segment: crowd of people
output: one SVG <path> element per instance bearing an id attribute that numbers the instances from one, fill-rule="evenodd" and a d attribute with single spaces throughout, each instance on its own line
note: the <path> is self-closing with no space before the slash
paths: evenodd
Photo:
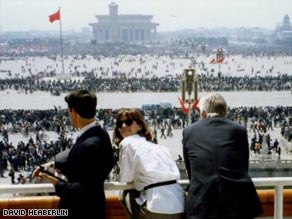
<path id="1" fill-rule="evenodd" d="M 111 170 L 119 174 L 120 182 L 133 183 L 136 190 L 131 198 L 131 207 L 124 202 L 124 207 L 130 209 L 129 218 L 145 218 L 149 216 L 167 218 L 183 218 L 186 212 L 188 218 L 204 218 L 208 217 L 225 218 L 235 214 L 237 218 L 252 218 L 258 215 L 261 211 L 254 187 L 248 173 L 248 152 L 260 153 L 264 145 L 270 153 L 275 148 L 278 154 L 281 147 L 276 139 L 271 144 L 269 129 L 280 128 L 281 134 L 288 142 L 292 142 L 292 106 L 241 107 L 229 108 L 221 95 L 214 95 L 203 100 L 199 111 L 193 111 L 191 115 L 191 124 L 181 109 L 176 107 L 158 110 L 143 111 L 127 109 L 96 109 L 96 95 L 86 90 L 107 92 L 138 92 L 153 91 L 176 92 L 180 90 L 181 75 L 157 76 L 148 69 L 141 70 L 133 69 L 128 72 L 113 71 L 110 78 L 108 69 L 98 69 L 100 76 L 88 71 L 80 71 L 71 65 L 74 76 L 84 76 L 84 80 L 53 80 L 56 76 L 55 71 L 51 71 L 52 80 L 42 80 L 39 73 L 24 77 L 20 74 L 14 75 L 8 72 L 10 78 L 0 79 L 0 91 L 13 89 L 30 93 L 36 91 L 65 92 L 74 91 L 64 98 L 68 105 L 68 109 L 55 108 L 47 110 L 0 110 L 0 134 L 3 138 L 0 142 L 0 172 L 2 178 L 5 171 L 9 171 L 11 183 L 15 183 L 15 173 L 20 170 L 33 171 L 32 177 L 45 178 L 55 186 L 57 195 L 61 197 L 60 208 L 69 209 L 69 217 L 94 215 L 99 218 L 105 218 L 105 199 L 103 185 Z M 232 76 L 219 73 L 214 75 L 214 69 L 207 69 L 205 74 L 199 75 L 199 91 L 274 91 L 291 90 L 291 77 L 289 73 L 272 76 L 274 69 L 270 68 L 263 77 L 252 69 L 249 76 Z M 184 192 L 176 182 L 180 175 L 174 161 L 170 159 L 168 148 L 155 149 L 161 138 L 172 138 L 172 129 L 183 129 L 183 142 L 184 158 L 190 183 L 185 212 Z M 66 175 L 68 181 L 61 181 L 43 172 L 39 165 L 54 167 Z M 10 140 L 11 133 L 21 133 L 25 136 L 32 136 L 27 143 L 21 141 L 14 145 Z M 48 142 L 45 135 L 46 131 L 54 131 L 58 136 L 57 140 Z M 52 158 L 71 149 L 64 159 L 57 159 L 52 163 Z M 191 129 L 205 130 L 201 136 L 190 135 Z M 207 181 L 202 184 L 196 180 L 195 174 L 204 176 Z M 199 196 L 204 200 L 202 212 L 196 200 Z M 114 135 L 111 143 L 106 130 L 113 129 Z M 221 139 L 219 144 L 214 145 L 214 140 L 209 133 Z M 205 160 L 215 161 L 211 173 L 209 163 Z M 236 201 L 231 202 L 239 190 L 241 195 Z M 180 46 L 178 54 L 182 54 L 186 57 L 185 51 Z M 71 135 L 79 128 L 76 141 Z M 247 132 L 253 135 L 248 145 Z M 263 51 L 273 56 L 273 52 L 261 49 L 261 55 Z M 18 183 L 25 183 L 20 173 Z M 87 202 L 93 194 L 95 198 L 94 202 Z M 202 156 L 192 157 L 198 150 Z M 213 198 L 214 194 L 221 195 L 221 199 Z M 203 68 L 205 63 L 195 63 Z M 200 165 L 192 163 L 196 158 Z M 149 152 L 149 157 L 145 155 L 144 149 Z M 202 148 L 208 149 L 211 153 L 206 153 Z M 217 124 L 223 127 L 218 131 Z M 144 174 L 148 176 L 147 180 L 143 179 Z M 228 142 L 237 142 L 233 146 Z M 168 55 L 174 52 L 167 50 Z M 183 158 L 178 154 L 181 163 Z M 231 46 L 230 53 L 235 50 Z M 152 164 L 158 165 L 154 169 Z M 169 196 L 169 200 L 162 199 Z M 85 90 L 76 90 L 83 87 Z M 232 133 L 237 133 L 240 138 Z M 79 200 L 85 200 L 81 204 Z M 118 159 L 120 152 L 122 156 Z M 140 202 L 135 201 L 139 198 Z"/>
<path id="2" fill-rule="evenodd" d="M 0 78 L 0 90 L 14 89 L 26 92 L 42 91 L 55 92 L 66 92 L 81 88 L 93 90 L 100 92 L 145 92 L 149 91 L 160 92 L 178 92 L 181 88 L 182 72 L 175 72 L 179 69 L 189 68 L 192 64 L 198 71 L 199 87 L 199 91 L 205 92 L 216 91 L 274 91 L 291 90 L 291 77 L 290 72 L 286 71 L 287 67 L 291 66 L 292 62 L 287 56 L 283 57 L 279 55 L 263 57 L 267 60 L 272 62 L 267 64 L 260 60 L 263 56 L 242 56 L 240 60 L 229 55 L 224 59 L 229 60 L 221 64 L 222 72 L 217 72 L 217 65 L 209 65 L 207 56 L 203 56 L 198 59 L 186 56 L 160 57 L 146 55 L 137 57 L 122 55 L 113 58 L 80 56 L 66 57 L 67 66 L 66 68 L 67 80 L 58 79 L 61 70 L 59 65 L 60 59 L 56 57 L 33 58 L 25 57 L 16 59 L 11 61 L 18 63 L 22 63 L 15 66 L 14 73 L 11 69 L 5 69 L 4 76 Z M 0 63 L 9 68 L 9 60 L 0 58 Z M 253 66 L 249 66 L 250 70 L 244 67 L 244 62 L 249 62 L 253 60 Z M 39 62 L 45 62 L 46 67 L 38 67 Z M 283 70 L 278 67 L 277 62 L 282 63 Z M 281 57 L 287 61 L 280 61 Z M 44 76 L 49 79 L 43 80 Z"/>
<path id="3" fill-rule="evenodd" d="M 68 109 L 63 109 L 56 107 L 50 110 L 16 110 L 6 109 L 0 111 L 0 133 L 4 139 L 0 141 L 0 167 L 2 175 L 10 166 L 9 173 L 11 183 L 25 183 L 23 176 L 19 174 L 17 182 L 15 182 L 15 173 L 20 170 L 33 171 L 32 176 L 48 180 L 55 186 L 57 195 L 61 197 L 60 207 L 69 209 L 69 216 L 74 217 L 89 206 L 76 204 L 76 198 L 90 196 L 93 188 L 99 198 L 99 210 L 94 212 L 104 218 L 104 212 L 104 196 L 100 185 L 111 176 L 110 172 L 120 175 L 116 178 L 121 182 L 134 183 L 135 190 L 125 192 L 121 200 L 130 218 L 146 218 L 150 215 L 154 217 L 163 215 L 167 218 L 184 218 L 185 213 L 189 215 L 196 215 L 196 205 L 192 206 L 197 193 L 188 193 L 186 213 L 184 209 L 184 193 L 176 181 L 179 177 L 179 170 L 168 151 L 170 149 L 157 146 L 161 138 L 171 138 L 171 129 L 180 129 L 184 130 L 184 147 L 190 147 L 193 141 L 185 135 L 190 126 L 187 115 L 183 113 L 181 108 L 168 108 L 156 110 L 118 109 L 95 109 L 96 103 L 96 96 L 84 90 L 68 94 L 65 99 L 68 104 Z M 292 107 L 280 106 L 227 108 L 226 104 L 222 115 L 220 106 L 215 113 L 212 107 L 205 108 L 199 104 L 199 110 L 194 110 L 191 115 L 191 126 L 213 119 L 222 124 L 224 120 L 227 126 L 221 130 L 225 132 L 228 125 L 235 128 L 245 140 L 237 156 L 244 156 L 250 153 L 245 150 L 261 153 L 262 144 L 266 143 L 266 148 L 270 151 L 275 148 L 279 149 L 281 145 L 269 144 L 269 130 L 275 128 L 281 128 L 281 134 L 290 142 L 292 138 Z M 216 165 L 212 174 L 219 177 L 215 184 L 210 187 L 217 191 L 217 184 L 226 186 L 226 192 L 230 195 L 229 183 L 234 183 L 244 187 L 244 202 L 237 200 L 243 210 L 248 204 L 251 197 L 255 211 L 249 216 L 258 214 L 261 210 L 256 194 L 246 168 L 248 157 L 238 159 L 244 163 L 239 163 L 233 158 L 230 167 L 234 162 L 242 173 L 241 180 L 248 182 L 249 188 L 244 184 L 238 183 L 237 176 L 230 175 L 224 167 L 218 171 Z M 36 167 L 40 165 L 52 165 L 52 159 L 69 150 L 70 154 L 60 160 L 60 158 L 53 159 L 54 168 L 60 170 L 68 177 L 68 181 L 64 182 L 43 172 Z M 31 137 L 27 143 L 21 141 L 16 145 L 12 145 L 9 140 L 10 134 L 19 132 L 27 136 L 35 135 L 35 139 Z M 184 151 L 184 159 L 190 181 L 190 189 L 197 184 L 192 176 L 194 170 L 188 166 L 189 156 L 193 156 L 190 148 L 190 153 Z M 53 131 L 59 135 L 57 141 L 46 142 L 45 131 Z M 167 207 L 156 203 L 164 202 L 165 192 L 169 194 L 169 201 L 178 200 Z M 205 209 L 211 209 L 217 214 L 226 214 L 213 205 L 206 204 Z M 242 134 L 244 130 L 254 133 L 250 146 L 246 135 Z M 95 183 L 92 183 L 92 174 L 98 166 L 102 177 L 94 177 Z M 99 144 L 112 144 L 111 151 L 105 152 Z M 111 140 L 105 130 L 113 129 L 113 139 L 111 143 L 105 143 Z M 70 138 L 75 130 L 79 129 L 77 140 Z M 218 154 L 212 152 L 207 159 L 217 159 Z M 227 211 L 239 213 L 237 207 L 234 206 Z M 226 142 L 226 146 L 230 147 L 229 141 L 223 135 L 219 134 Z M 203 217 L 213 212 L 205 211 L 199 214 Z M 227 155 L 222 157 L 223 166 L 229 150 L 223 151 Z M 224 207 L 228 200 L 217 200 Z M 100 158 L 98 164 L 94 165 L 97 154 Z M 205 175 L 204 168 L 200 168 L 200 174 Z M 150 156 L 146 157 L 144 150 L 147 150 Z M 211 99 L 210 103 L 215 105 L 216 101 Z M 169 128 L 168 135 L 162 133 Z M 131 204 L 127 205 L 128 194 Z M 160 139 L 157 135 L 159 129 L 161 133 Z M 101 158 L 103 153 L 107 153 L 106 157 Z M 141 203 L 136 201 L 137 198 L 142 199 Z M 225 148 L 223 139 L 220 143 Z M 196 140 L 195 148 L 200 141 Z M 205 101 L 204 96 L 199 103 Z M 200 194 L 208 198 L 208 194 Z M 147 175 L 147 181 L 142 177 Z M 218 99 L 223 101 L 220 94 Z M 107 167 L 101 169 L 106 163 Z M 141 176 L 135 172 L 141 172 Z M 80 194 L 79 190 L 85 192 Z M 216 130 L 216 125 L 212 128 Z M 98 133 L 99 137 L 94 137 Z M 205 137 L 209 138 L 209 133 Z M 155 168 L 151 169 L 155 163 Z M 76 163 L 80 162 L 76 167 Z M 228 182 L 224 181 L 228 178 Z"/>
<path id="4" fill-rule="evenodd" d="M 27 92 L 44 91 L 55 93 L 69 92 L 81 88 L 93 90 L 100 92 L 178 92 L 181 88 L 182 72 L 176 72 L 189 67 L 195 67 L 198 72 L 199 86 L 199 92 L 226 91 L 276 91 L 291 90 L 291 71 L 292 61 L 288 53 L 277 51 L 278 48 L 266 48 L 267 52 L 261 48 L 248 48 L 241 47 L 235 48 L 231 46 L 226 47 L 227 51 L 224 55 L 224 62 L 219 65 L 210 64 L 209 61 L 214 54 L 210 51 L 203 54 L 198 51 L 193 54 L 189 52 L 184 52 L 183 46 L 178 45 L 177 51 L 169 46 L 171 45 L 164 45 L 163 50 L 161 47 L 162 54 L 157 54 L 156 49 L 151 50 L 146 53 L 137 48 L 137 54 L 121 53 L 107 56 L 105 51 L 111 47 L 105 48 L 101 54 L 85 54 L 81 51 L 80 54 L 72 53 L 65 55 L 64 61 L 66 64 L 65 69 L 61 68 L 61 58 L 48 52 L 40 56 L 31 54 L 23 54 L 19 57 L 9 53 L 5 56 L 0 57 L 1 68 L 0 87 L 0 91 L 11 89 Z M 67 74 L 67 80 L 62 80 L 63 74 Z M 167 48 L 172 49 L 172 53 L 169 53 Z"/>
<path id="5" fill-rule="evenodd" d="M 172 77 L 164 76 L 160 77 L 154 76 L 151 78 L 140 78 L 136 77 L 132 78 L 126 77 L 104 78 L 98 78 L 91 75 L 86 71 L 82 74 L 87 76 L 82 80 L 37 80 L 33 77 L 22 78 L 4 79 L 0 80 L 0 90 L 3 91 L 11 89 L 22 91 L 26 93 L 31 93 L 37 91 L 44 91 L 54 93 L 63 93 L 71 91 L 78 88 L 84 88 L 94 90 L 98 92 L 178 92 L 181 88 L 181 76 L 176 76 Z M 233 76 L 201 75 L 199 78 L 199 92 L 226 91 L 279 91 L 290 90 L 292 89 L 290 81 L 292 81 L 292 75 L 270 76 Z"/>
<path id="6" fill-rule="evenodd" d="M 202 218 L 254 218 L 263 212 L 257 192 L 249 173 L 249 149 L 246 122 L 242 126 L 238 117 L 227 118 L 228 107 L 224 97 L 219 94 L 215 93 L 204 97 L 200 101 L 198 107 L 199 119 L 183 128 L 183 155 L 190 183 L 185 192 L 177 181 L 180 177 L 179 170 L 167 147 L 157 144 L 141 110 L 133 108 L 121 108 L 114 114 L 115 122 L 113 136 L 113 141 L 119 148 L 121 157 L 118 161 L 120 166 L 119 181 L 123 183 L 132 184 L 134 188 L 129 190 L 124 190 L 120 198 L 128 218 L 134 219 L 161 218 L 167 219 Z M 43 163 L 34 169 L 32 177 L 48 180 L 56 188 L 56 195 L 60 197 L 59 208 L 67 209 L 69 218 L 74 218 L 81 215 L 85 211 L 88 216 L 94 214 L 100 218 L 105 218 L 105 193 L 103 184 L 114 165 L 114 153 L 108 132 L 101 125 L 96 119 L 96 107 L 97 99 L 94 93 L 86 90 L 78 90 L 72 92 L 64 98 L 68 105 L 68 114 L 71 126 L 79 129 L 76 141 L 68 153 L 60 152 L 55 160 Z M 50 167 L 66 176 L 66 180 L 61 180 L 42 170 L 46 167 Z M 86 200 L 94 194 L 95 202 Z M 259 128 L 252 124 L 253 131 Z M 85 200 L 79 204 L 78 199 Z M 220 139 L 217 143 L 214 139 Z M 237 193 L 241 194 L 239 199 Z M 269 123 L 268 128 L 272 128 Z"/>
<path id="7" fill-rule="evenodd" d="M 48 161 L 57 153 L 71 147 L 73 143 L 72 135 L 75 131 L 70 125 L 67 111 L 54 106 L 54 109 L 48 110 L 12 110 L 10 109 L 0 110 L 0 134 L 3 136 L 0 142 L 1 158 L 1 166 L 2 176 L 4 171 L 8 171 L 8 161 L 11 165 L 15 170 L 30 170 L 36 165 L 44 161 Z M 256 153 L 260 153 L 259 148 L 262 148 L 263 138 L 272 128 L 281 128 L 281 135 L 290 142 L 292 141 L 292 107 L 285 107 L 281 106 L 275 107 L 242 107 L 228 108 L 228 112 L 227 117 L 245 126 L 254 137 L 250 140 L 250 149 Z M 155 139 L 159 140 L 163 138 L 172 138 L 172 129 L 182 129 L 188 125 L 187 116 L 178 108 L 174 107 L 172 108 L 157 110 L 149 110 L 144 112 L 146 122 L 151 128 L 154 134 Z M 118 109 L 98 109 L 96 116 L 104 128 L 108 130 L 113 129 L 115 122 L 115 117 L 117 113 Z M 21 141 L 14 145 L 9 138 L 10 134 L 20 133 L 26 136 L 34 136 L 26 143 Z M 45 135 L 45 131 L 51 131 L 56 133 L 59 137 L 54 141 L 48 141 Z M 192 122 L 197 121 L 199 117 L 198 112 L 194 111 L 192 114 Z M 272 151 L 274 145 L 273 141 L 269 147 Z M 274 137 L 270 136 L 274 141 Z M 264 141 L 269 143 L 271 141 Z"/>

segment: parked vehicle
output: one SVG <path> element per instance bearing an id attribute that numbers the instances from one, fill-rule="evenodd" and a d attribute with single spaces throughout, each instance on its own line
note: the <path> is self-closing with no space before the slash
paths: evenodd
<path id="1" fill-rule="evenodd" d="M 160 104 L 156 103 L 151 103 L 147 104 L 142 104 L 142 108 L 141 106 L 142 111 L 146 111 L 150 110 L 149 111 L 162 109 L 162 106 Z"/>

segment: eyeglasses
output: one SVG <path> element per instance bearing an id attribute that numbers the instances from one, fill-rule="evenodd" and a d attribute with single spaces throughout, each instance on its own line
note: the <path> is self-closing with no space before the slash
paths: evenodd
<path id="1" fill-rule="evenodd" d="M 125 122 L 126 127 L 127 126 L 131 126 L 133 123 L 133 119 L 127 119 L 123 121 L 117 121 L 116 124 L 117 127 L 120 128 L 122 127 Z"/>

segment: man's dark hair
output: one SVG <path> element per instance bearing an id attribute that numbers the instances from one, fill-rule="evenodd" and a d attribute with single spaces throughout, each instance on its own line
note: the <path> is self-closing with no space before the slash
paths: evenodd
<path id="1" fill-rule="evenodd" d="M 87 91 L 89 90 L 79 90 L 71 92 L 69 95 L 68 94 L 65 98 L 66 103 L 67 102 L 69 109 L 73 109 L 72 108 L 82 117 L 88 119 L 92 118 L 95 116 L 96 112 L 97 99 L 95 94 L 92 92 Z"/>

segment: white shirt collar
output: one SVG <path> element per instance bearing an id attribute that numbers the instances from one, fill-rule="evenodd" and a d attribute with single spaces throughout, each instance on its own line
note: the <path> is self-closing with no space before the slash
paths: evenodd
<path id="1" fill-rule="evenodd" d="M 98 122 L 96 121 L 94 121 L 85 126 L 81 129 L 80 130 L 77 136 L 77 138 L 78 138 L 88 130 L 93 127 L 98 125 Z"/>

